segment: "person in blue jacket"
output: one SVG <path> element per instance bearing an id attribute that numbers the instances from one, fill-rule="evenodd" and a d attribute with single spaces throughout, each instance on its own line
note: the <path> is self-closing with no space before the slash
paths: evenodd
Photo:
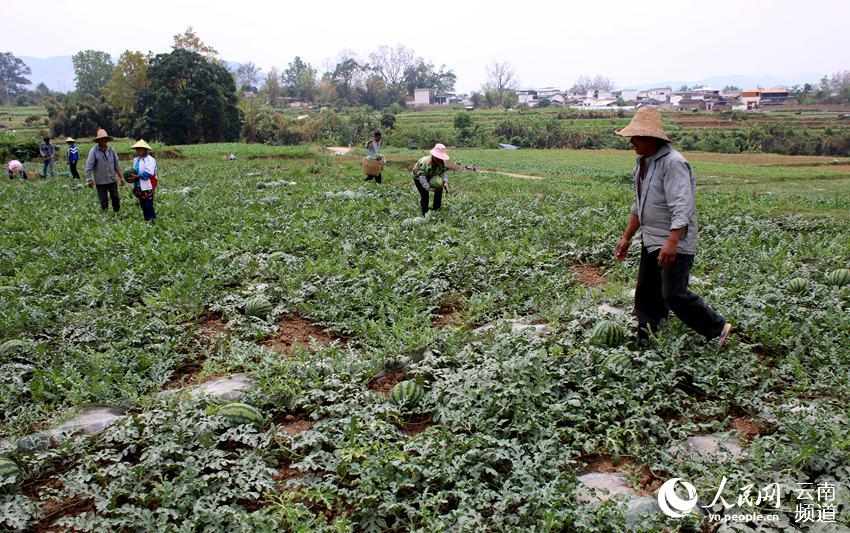
<path id="1" fill-rule="evenodd" d="M 79 158 L 79 154 L 75 139 L 69 137 L 64 141 L 68 146 L 67 159 L 70 171 L 74 179 L 80 179 L 80 176 L 77 170 L 77 165 Z"/>

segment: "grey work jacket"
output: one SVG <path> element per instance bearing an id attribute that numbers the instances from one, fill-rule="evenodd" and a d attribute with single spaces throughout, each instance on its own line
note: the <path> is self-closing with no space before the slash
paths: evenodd
<path id="1" fill-rule="evenodd" d="M 641 155 L 637 158 L 633 176 L 635 196 L 631 212 L 638 217 L 641 225 L 641 238 L 644 246 L 651 252 L 660 249 L 673 229 L 685 228 L 676 248 L 678 253 L 691 255 L 695 254 L 698 238 L 698 227 L 695 201 L 696 187 L 691 167 L 680 153 L 666 145 L 653 155 L 646 157 L 646 167 L 640 195 L 637 190 Z"/>
<path id="2" fill-rule="evenodd" d="M 85 173 L 87 181 L 100 185 L 115 183 L 117 181 L 116 176 L 116 170 L 120 168 L 119 163 L 118 155 L 112 147 L 108 147 L 105 152 L 99 149 L 99 146 L 95 145 L 90 151 L 86 162 Z"/>

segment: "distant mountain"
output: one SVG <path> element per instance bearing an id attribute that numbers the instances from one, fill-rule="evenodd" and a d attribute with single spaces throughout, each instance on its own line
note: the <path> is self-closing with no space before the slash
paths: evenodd
<path id="1" fill-rule="evenodd" d="M 75 77 L 72 63 L 71 56 L 57 56 L 46 58 L 39 58 L 24 56 L 19 57 L 31 68 L 32 72 L 29 78 L 33 84 L 29 87 L 32 88 L 43 82 L 50 90 L 66 92 L 75 88 Z"/>
<path id="2" fill-rule="evenodd" d="M 758 87 L 770 88 L 779 86 L 789 88 L 795 85 L 802 85 L 806 83 L 815 83 L 823 77 L 824 73 L 804 73 L 799 74 L 780 76 L 765 75 L 757 76 L 731 75 L 715 76 L 699 80 L 677 80 L 617 87 L 619 88 L 636 89 L 640 90 L 661 87 L 670 87 L 675 90 L 684 85 L 691 87 L 696 86 L 705 86 L 720 90 L 725 86 L 736 86 L 742 89 L 750 89 Z"/>

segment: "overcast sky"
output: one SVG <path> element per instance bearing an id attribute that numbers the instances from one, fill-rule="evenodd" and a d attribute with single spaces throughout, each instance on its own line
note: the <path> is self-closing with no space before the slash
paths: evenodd
<path id="1" fill-rule="evenodd" d="M 242 62 L 253 61 L 267 70 L 274 65 L 284 67 L 297 54 L 320 69 L 346 47 L 365 57 L 376 46 L 403 44 L 436 65 L 446 64 L 458 75 L 457 90 L 464 92 L 478 88 L 485 79 L 485 66 L 494 59 L 511 62 L 523 87 L 570 86 L 577 76 L 600 74 L 612 78 L 619 88 L 665 80 L 697 80 L 717 75 L 789 75 L 814 72 L 827 73 L 850 68 L 850 1 L 844 0 L 704 0 L 508 2 L 484 1 L 437 2 L 427 1 L 388 2 L 360 1 L 267 2 L 204 0 L 148 0 L 136 3 L 5 0 L 0 21 L 0 51 L 11 51 L 17 55 L 43 57 L 72 54 L 85 48 L 104 50 L 116 56 L 125 49 L 160 52 L 168 51 L 175 35 L 191 24 L 203 40 L 217 49 L 224 60 Z"/>

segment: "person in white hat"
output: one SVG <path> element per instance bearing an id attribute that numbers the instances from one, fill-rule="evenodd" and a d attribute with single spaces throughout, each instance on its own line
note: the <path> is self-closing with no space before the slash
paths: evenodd
<path id="1" fill-rule="evenodd" d="M 434 198 L 432 210 L 437 211 L 441 209 L 442 193 L 444 189 L 448 191 L 448 182 L 445 175 L 446 169 L 446 163 L 450 158 L 443 144 L 439 143 L 431 150 L 429 155 L 419 159 L 413 168 L 413 181 L 420 195 L 420 203 L 422 215 L 426 214 L 429 209 L 429 191 L 434 190 Z"/>
<path id="2" fill-rule="evenodd" d="M 143 215 L 145 221 L 152 222 L 156 220 L 156 212 L 154 208 L 154 193 L 157 186 L 157 164 L 155 159 L 150 155 L 151 147 L 142 139 L 132 146 L 137 155 L 134 159 L 131 180 L 134 184 L 133 195 L 138 198 Z"/>
<path id="3" fill-rule="evenodd" d="M 70 171 L 74 179 L 81 179 L 77 169 L 77 165 L 79 158 L 79 153 L 78 149 L 76 145 L 76 141 L 72 137 L 68 137 L 65 142 L 68 146 L 67 159 Z"/>
<path id="4" fill-rule="evenodd" d="M 625 260 L 635 233 L 640 229 L 642 242 L 640 263 L 635 295 L 635 309 L 638 321 L 638 346 L 647 346 L 651 335 L 667 317 L 670 310 L 689 327 L 722 346 L 727 342 L 732 326 L 720 315 L 707 305 L 700 296 L 688 290 L 689 274 L 693 263 L 698 237 L 697 213 L 695 203 L 696 186 L 691 167 L 681 154 L 669 146 L 671 141 L 662 128 L 660 112 L 653 108 L 639 108 L 626 128 L 616 132 L 620 136 L 628 137 L 637 154 L 637 163 L 633 172 L 634 198 L 628 225 L 616 248 L 617 261 Z"/>
<path id="5" fill-rule="evenodd" d="M 116 151 L 107 144 L 114 139 L 103 129 L 99 129 L 94 139 L 97 144 L 90 151 L 87 159 L 85 173 L 88 185 L 91 189 L 96 186 L 101 210 L 105 211 L 108 206 L 107 194 L 111 200 L 113 211 L 118 212 L 120 208 L 120 199 L 117 182 L 124 186 L 124 181 Z"/>

